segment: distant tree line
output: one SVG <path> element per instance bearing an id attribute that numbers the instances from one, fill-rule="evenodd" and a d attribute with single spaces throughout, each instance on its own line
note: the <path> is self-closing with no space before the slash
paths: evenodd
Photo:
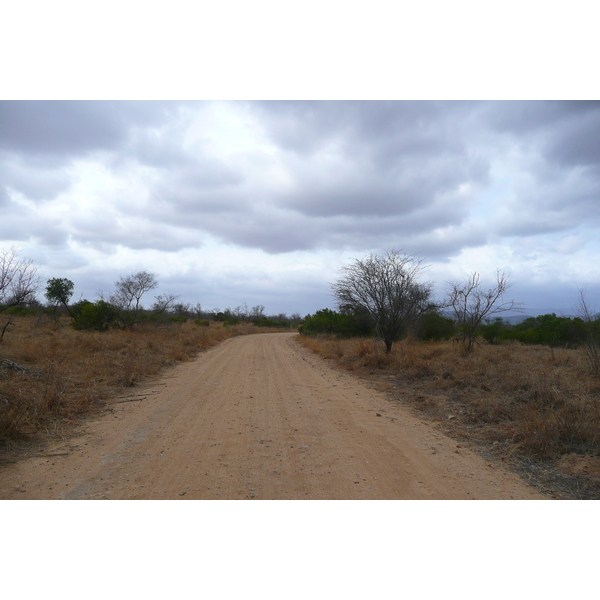
<path id="1" fill-rule="evenodd" d="M 430 341 L 451 339 L 461 344 L 470 353 L 481 338 L 494 345 L 508 339 L 528 344 L 571 347 L 580 346 L 584 348 L 592 369 L 600 374 L 600 319 L 585 301 L 585 292 L 581 291 L 575 317 L 558 317 L 556 313 L 526 318 L 521 323 L 511 324 L 497 314 L 522 311 L 523 304 L 503 298 L 511 285 L 504 273 L 497 271 L 494 284 L 490 288 L 483 287 L 478 273 L 471 273 L 465 281 L 448 282 L 446 297 L 440 302 L 433 301 L 433 285 L 419 280 L 425 269 L 419 259 L 394 250 L 388 250 L 382 255 L 371 255 L 355 260 L 342 270 L 342 277 L 330 287 L 337 302 L 337 310 L 322 309 L 304 319 L 300 332 L 305 335 L 329 334 L 344 337 L 377 337 L 383 341 L 387 352 L 391 351 L 393 343 L 409 335 L 417 339 Z"/>
<path id="2" fill-rule="evenodd" d="M 143 323 L 180 323 L 192 320 L 203 327 L 213 321 L 229 326 L 242 322 L 253 323 L 260 327 L 289 328 L 302 322 L 299 312 L 288 317 L 285 313 L 266 315 L 264 305 L 257 305 L 250 308 L 245 304 L 232 308 L 204 310 L 200 303 L 192 304 L 179 302 L 179 296 L 168 294 L 155 296 L 149 308 L 142 303 L 148 293 L 158 287 L 157 275 L 147 271 L 138 271 L 120 278 L 114 285 L 114 291 L 107 295 L 101 292 L 96 300 L 92 301 L 84 298 L 72 303 L 75 287 L 74 282 L 66 278 L 52 278 L 47 281 L 44 291 L 45 304 L 39 301 L 36 296 L 44 286 L 37 272 L 38 268 L 30 259 L 22 259 L 14 248 L 8 251 L 0 251 L 0 342 L 14 321 L 14 317 L 21 316 L 46 314 L 56 321 L 65 316 L 70 317 L 74 329 L 103 331 L 112 328 L 132 329 Z"/>
<path id="3" fill-rule="evenodd" d="M 477 273 L 473 273 L 463 282 L 449 282 L 446 296 L 442 302 L 433 301 L 433 284 L 419 280 L 426 269 L 418 258 L 393 250 L 356 259 L 342 270 L 342 277 L 331 286 L 338 310 L 326 308 L 302 319 L 299 313 L 266 315 L 264 305 L 249 306 L 245 303 L 234 308 L 204 310 L 199 302 L 194 305 L 178 302 L 180 297 L 170 294 L 156 296 L 148 309 L 141 302 L 149 292 L 159 286 L 156 275 L 147 271 L 139 271 L 120 278 L 109 296 L 101 293 L 96 301 L 84 299 L 71 303 L 76 286 L 68 278 L 52 278 L 47 281 L 44 296 L 48 304 L 41 304 L 36 297 L 42 285 L 35 266 L 31 260 L 21 258 L 16 250 L 0 251 L 0 342 L 13 321 L 14 316 L 45 313 L 57 320 L 62 315 L 70 316 L 73 328 L 103 330 L 115 327 L 131 329 L 142 323 L 175 323 L 190 320 L 203 327 L 213 321 L 228 326 L 244 322 L 263 327 L 285 328 L 300 325 L 299 331 L 306 335 L 327 334 L 346 337 L 375 337 L 382 340 L 388 353 L 395 342 L 409 335 L 421 340 L 456 340 L 471 352 L 479 339 L 495 344 L 510 340 L 531 344 L 570 347 L 583 346 L 591 363 L 600 374 L 600 319 L 589 306 L 581 290 L 574 318 L 550 314 L 527 318 L 515 325 L 497 316 L 501 313 L 522 311 L 522 303 L 503 300 L 510 285 L 505 275 L 498 271 L 495 282 L 488 290 L 483 286 Z"/>
<path id="4" fill-rule="evenodd" d="M 506 341 L 516 341 L 526 344 L 534 344 L 570 348 L 577 347 L 586 342 L 591 329 L 600 334 L 600 316 L 588 323 L 578 316 L 566 317 L 552 313 L 533 317 L 525 318 L 521 323 L 513 324 L 500 317 L 487 320 L 480 324 L 475 331 L 475 339 L 480 338 L 491 344 L 499 344 Z M 365 321 L 359 316 L 348 313 L 341 313 L 327 308 L 306 316 L 300 329 L 300 333 L 307 335 L 329 334 L 341 337 L 374 337 L 376 333 L 373 325 Z M 424 341 L 435 341 L 457 339 L 460 335 L 460 325 L 456 320 L 437 311 L 430 311 L 421 315 L 414 322 L 408 332 L 415 338 Z"/>
<path id="5" fill-rule="evenodd" d="M 262 305 L 257 305 L 251 308 L 245 303 L 232 309 L 228 308 L 223 309 L 215 308 L 208 312 L 204 313 L 206 319 L 211 319 L 218 322 L 222 322 L 227 325 L 234 325 L 243 322 L 252 323 L 256 326 L 280 328 L 288 328 L 301 323 L 302 319 L 300 313 L 295 313 L 290 316 L 284 313 L 269 315 L 265 315 L 265 307 Z"/>
<path id="6" fill-rule="evenodd" d="M 512 340 L 527 344 L 534 344 L 570 348 L 579 346 L 585 342 L 589 335 L 590 331 L 600 332 L 600 318 L 597 317 L 591 321 L 586 321 L 579 316 L 565 317 L 551 313 L 533 317 L 529 317 L 517 324 L 511 324 L 499 318 L 487 322 L 480 327 L 480 336 L 490 343 L 495 344 Z"/>

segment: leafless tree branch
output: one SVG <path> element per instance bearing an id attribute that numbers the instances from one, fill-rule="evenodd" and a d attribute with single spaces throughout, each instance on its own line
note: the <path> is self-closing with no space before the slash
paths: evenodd
<path id="1" fill-rule="evenodd" d="M 505 312 L 518 312 L 523 310 L 523 303 L 518 303 L 513 300 L 502 302 L 502 297 L 511 286 L 506 275 L 498 270 L 496 274 L 496 285 L 486 290 L 482 288 L 479 273 L 472 272 L 465 282 L 450 282 L 446 305 L 452 308 L 460 333 L 460 337 L 467 350 L 471 351 L 475 343 L 477 329 L 483 320 L 494 314 Z"/>

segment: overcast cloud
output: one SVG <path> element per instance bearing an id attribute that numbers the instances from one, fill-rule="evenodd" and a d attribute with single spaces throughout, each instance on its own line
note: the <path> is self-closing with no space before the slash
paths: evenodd
<path id="1" fill-rule="evenodd" d="M 137 268 L 157 272 L 161 290 L 181 295 L 183 302 L 201 303 L 205 308 L 265 304 L 268 313 L 308 313 L 333 304 L 327 284 L 337 277 L 338 269 L 354 257 L 392 247 L 420 255 L 431 267 L 428 274 L 440 296 L 445 283 L 477 270 L 488 281 L 498 268 L 507 272 L 514 284 L 510 296 L 527 304 L 526 312 L 571 312 L 579 287 L 586 286 L 600 306 L 600 269 L 598 262 L 600 219 L 600 102 L 326 101 L 305 102 L 3 101 L 0 105 L 0 248 L 15 247 L 39 264 L 42 277 L 67 277 L 75 281 L 76 295 L 93 299 L 99 290 L 110 291 L 115 280 Z"/>

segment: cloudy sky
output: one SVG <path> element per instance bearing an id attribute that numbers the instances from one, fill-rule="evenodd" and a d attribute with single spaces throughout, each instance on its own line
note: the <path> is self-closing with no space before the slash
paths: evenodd
<path id="1" fill-rule="evenodd" d="M 263 304 L 269 314 L 298 312 L 304 315 L 334 304 L 328 286 L 351 259 L 392 247 L 420 257 L 431 266 L 427 274 L 441 297 L 446 283 L 476 271 L 488 282 L 498 268 L 506 272 L 513 283 L 509 299 L 525 302 L 527 314 L 552 311 L 570 313 L 580 287 L 587 287 L 589 300 L 600 297 L 600 102 L 573 101 L 1 101 L 0 106 L 0 249 L 15 247 L 38 264 L 43 278 L 66 277 L 75 282 L 75 297 L 94 299 L 99 291 L 110 292 L 118 277 L 143 269 L 157 273 L 161 292 L 180 294 L 182 302 L 199 303 L 206 309 Z"/>

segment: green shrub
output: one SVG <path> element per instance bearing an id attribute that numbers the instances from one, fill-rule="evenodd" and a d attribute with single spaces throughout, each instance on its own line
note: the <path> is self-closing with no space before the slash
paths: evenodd
<path id="1" fill-rule="evenodd" d="M 13 306 L 6 309 L 6 314 L 23 317 L 25 316 L 36 315 L 37 311 L 26 306 L 19 305 L 17 306 Z"/>
<path id="2" fill-rule="evenodd" d="M 442 316 L 435 312 L 429 312 L 421 316 L 417 325 L 417 337 L 422 340 L 427 341 L 437 341 L 451 339 L 456 333 L 456 325 L 453 319 Z"/>
<path id="3" fill-rule="evenodd" d="M 291 327 L 291 324 L 287 321 L 275 321 L 270 319 L 266 317 L 261 317 L 252 321 L 255 326 L 260 327 L 285 328 Z"/>
<path id="4" fill-rule="evenodd" d="M 209 327 L 210 324 L 208 320 L 198 319 L 197 318 L 194 322 L 197 326 L 208 327 Z"/>
<path id="5" fill-rule="evenodd" d="M 505 334 L 507 338 L 512 339 L 528 344 L 536 344 L 547 345 L 552 347 L 561 346 L 576 346 L 586 339 L 585 323 L 580 318 L 558 317 L 556 314 L 552 313 L 528 318 L 513 327 L 510 331 Z"/>
<path id="6" fill-rule="evenodd" d="M 103 331 L 117 325 L 118 312 L 116 308 L 111 304 L 103 300 L 99 300 L 94 303 L 84 300 L 77 303 L 73 308 L 73 312 L 74 316 L 72 324 L 73 328 L 77 330 L 93 329 L 94 330 Z"/>
<path id="7" fill-rule="evenodd" d="M 370 322 L 351 314 L 347 314 L 339 313 L 330 309 L 323 309 L 318 311 L 313 315 L 308 315 L 304 320 L 303 325 L 299 328 L 299 332 L 304 335 L 332 334 L 342 337 L 368 337 L 373 335 L 373 328 Z"/>
<path id="8" fill-rule="evenodd" d="M 169 317 L 169 321 L 175 323 L 183 323 L 187 322 L 188 318 L 186 316 L 182 315 L 177 315 L 179 316 L 173 316 Z"/>
<path id="9" fill-rule="evenodd" d="M 502 318 L 498 317 L 496 319 L 487 321 L 479 327 L 479 331 L 484 339 L 491 344 L 498 344 L 507 336 L 505 336 L 507 328 Z"/>

